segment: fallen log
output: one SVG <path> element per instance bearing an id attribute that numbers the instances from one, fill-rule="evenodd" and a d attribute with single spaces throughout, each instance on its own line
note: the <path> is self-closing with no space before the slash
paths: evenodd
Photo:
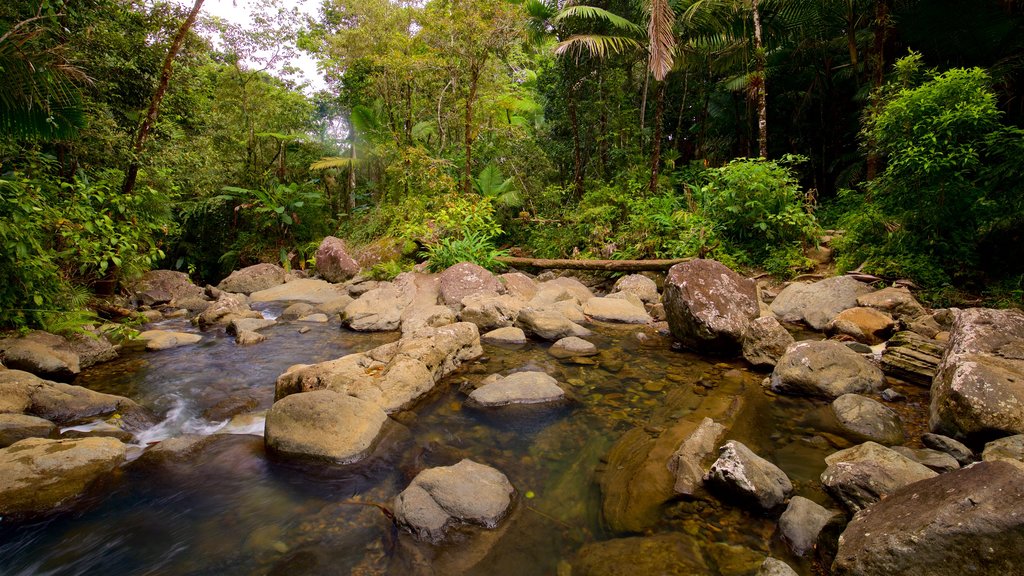
<path id="1" fill-rule="evenodd" d="M 567 259 L 547 259 L 516 257 L 499 257 L 495 259 L 508 266 L 530 268 L 583 270 L 625 272 L 654 271 L 666 271 L 673 265 L 691 260 L 692 258 L 669 259 L 663 260 L 589 260 Z"/>

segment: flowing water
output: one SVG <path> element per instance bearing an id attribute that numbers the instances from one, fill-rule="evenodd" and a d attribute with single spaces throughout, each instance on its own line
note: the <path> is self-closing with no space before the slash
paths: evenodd
<path id="1" fill-rule="evenodd" d="M 536 342 L 518 347 L 484 346 L 485 356 L 447 379 L 414 412 L 396 415 L 409 430 L 383 455 L 360 467 L 341 471 L 298 467 L 269 460 L 263 450 L 261 413 L 272 405 L 275 378 L 293 364 L 318 362 L 369 349 L 397 338 L 397 334 L 357 335 L 335 324 L 315 325 L 304 335 L 294 321 L 266 329 L 267 341 L 251 347 L 236 346 L 231 338 L 212 330 L 199 345 L 155 353 L 129 352 L 117 360 L 83 372 L 75 383 L 95 390 L 128 396 L 165 418 L 140 436 L 130 458 L 138 457 L 144 444 L 186 434 L 209 436 L 189 459 L 136 459 L 106 481 L 74 511 L 16 527 L 0 522 L 0 575 L 167 574 L 400 574 L 423 573 L 504 575 L 565 574 L 582 544 L 617 537 L 602 526 L 600 493 L 594 477 L 610 447 L 631 427 L 658 426 L 664 418 L 685 416 L 685 407 L 666 417 L 666 398 L 744 397 L 747 407 L 729 434 L 787 471 L 799 494 L 827 504 L 817 479 L 838 438 L 822 438 L 823 402 L 769 397 L 760 387 L 761 375 L 738 363 L 724 363 L 672 350 L 670 340 L 645 329 L 606 328 L 594 335 L 601 354 L 585 364 L 558 361 L 546 353 L 547 344 Z M 396 530 L 382 509 L 425 467 L 451 464 L 466 457 L 502 470 L 518 490 L 513 514 L 496 532 L 456 534 L 453 543 L 438 547 L 417 545 Z M 770 553 L 786 559 L 805 575 L 814 567 L 786 555 L 771 518 L 709 499 L 668 503 L 652 531 L 683 531 L 699 538 L 716 574 L 742 574 L 756 558 Z M 509 409 L 483 412 L 462 407 L 465 389 L 489 374 L 525 368 L 547 371 L 567 387 L 574 401 L 558 408 Z M 182 321 L 164 321 L 160 329 L 191 329 Z M 280 309 L 269 307 L 263 314 L 273 317 Z"/>

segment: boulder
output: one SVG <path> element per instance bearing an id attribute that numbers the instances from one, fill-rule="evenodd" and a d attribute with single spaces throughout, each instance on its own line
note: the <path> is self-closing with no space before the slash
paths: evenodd
<path id="1" fill-rule="evenodd" d="M 881 358 L 881 367 L 884 373 L 910 383 L 926 387 L 930 387 L 946 348 L 946 344 L 909 331 L 902 331 L 895 334 L 887 343 Z"/>
<path id="2" fill-rule="evenodd" d="M 925 433 L 921 438 L 923 444 L 927 447 L 947 454 L 954 458 L 961 466 L 967 466 L 974 462 L 976 458 L 972 450 L 957 440 L 942 435 L 931 433 Z"/>
<path id="3" fill-rule="evenodd" d="M 903 446 L 893 446 L 891 449 L 941 474 L 947 472 L 961 468 L 959 464 L 951 455 L 936 450 L 928 449 L 916 449 Z"/>
<path id="4" fill-rule="evenodd" d="M 29 415 L 0 413 L 0 449 L 27 438 L 46 438 L 55 435 L 57 428 L 55 424 L 45 419 Z"/>
<path id="5" fill-rule="evenodd" d="M 396 283 L 384 283 L 379 287 L 365 293 L 346 307 L 342 314 L 342 323 L 351 329 L 357 331 L 391 331 L 399 329 L 403 311 L 412 303 L 415 293 L 415 288 L 408 281 Z"/>
<path id="6" fill-rule="evenodd" d="M 526 332 L 544 340 L 556 340 L 570 336 L 585 337 L 590 335 L 590 331 L 565 317 L 561 312 L 548 308 L 535 309 L 531 308 L 523 308 L 517 318 L 517 325 Z"/>
<path id="7" fill-rule="evenodd" d="M 834 453 L 826 458 L 827 467 L 820 477 L 826 490 L 851 511 L 856 512 L 892 494 L 901 487 L 936 476 L 936 472 L 894 451 L 874 442 L 866 443 Z"/>
<path id="8" fill-rule="evenodd" d="M 187 307 L 183 302 L 190 300 L 204 300 L 204 292 L 202 288 L 192 283 L 188 276 L 181 272 L 166 270 L 153 270 L 147 272 L 132 286 L 132 290 L 141 304 L 150 305 L 167 303 Z"/>
<path id="9" fill-rule="evenodd" d="M 24 337 L 7 338 L 0 340 L 0 360 L 7 368 L 26 371 L 51 380 L 71 381 L 80 371 L 80 358 L 70 347 L 65 339 L 59 336 L 43 332 L 35 331 Z"/>
<path id="10" fill-rule="evenodd" d="M 285 320 L 296 320 L 299 318 L 316 312 L 317 308 L 312 304 L 305 302 L 295 302 L 284 309 L 281 313 L 278 319 Z M 352 302 L 350 298 L 348 302 Z"/>
<path id="11" fill-rule="evenodd" d="M 549 280 L 538 285 L 538 292 L 546 290 L 557 289 L 562 289 L 568 292 L 578 303 L 582 304 L 594 296 L 593 292 L 584 284 L 575 278 L 567 276 L 563 276 Z"/>
<path id="12" fill-rule="evenodd" d="M 817 330 L 824 330 L 833 319 L 842 311 L 857 306 L 857 298 L 873 291 L 870 286 L 848 276 L 837 276 L 809 284 L 794 283 L 785 287 L 771 303 L 770 310 L 783 322 L 803 322 Z"/>
<path id="13" fill-rule="evenodd" d="M 786 563 L 778 559 L 769 557 L 765 559 L 755 576 L 798 576 L 797 572 Z"/>
<path id="14" fill-rule="evenodd" d="M 463 299 L 472 294 L 485 291 L 497 293 L 503 292 L 504 288 L 502 284 L 495 275 L 481 266 L 468 262 L 461 262 L 452 266 L 440 273 L 440 293 L 441 301 L 447 306 L 456 308 L 462 306 Z"/>
<path id="15" fill-rule="evenodd" d="M 871 362 L 839 342 L 833 341 L 800 341 L 791 345 L 776 365 L 771 375 L 770 386 L 773 391 L 784 394 L 812 396 L 833 399 L 848 393 L 876 392 L 884 388 L 885 378 L 881 370 Z"/>
<path id="16" fill-rule="evenodd" d="M 783 540 L 796 556 L 804 556 L 815 547 L 821 532 L 839 513 L 828 509 L 806 498 L 799 496 L 793 496 L 779 520 L 779 529 Z"/>
<path id="17" fill-rule="evenodd" d="M 349 253 L 346 243 L 340 239 L 332 236 L 328 236 L 323 239 L 315 254 L 316 264 L 316 270 L 320 277 L 331 283 L 341 283 L 355 276 L 360 271 L 360 265 Z"/>
<path id="18" fill-rule="evenodd" d="M 262 263 L 234 271 L 217 285 L 217 288 L 223 291 L 248 295 L 254 292 L 266 290 L 285 283 L 286 272 L 280 265 L 266 263 Z"/>
<path id="19" fill-rule="evenodd" d="M 1024 468 L 1017 462 L 984 462 L 977 465 L 914 483 L 893 492 L 879 502 L 858 513 L 842 534 L 831 572 L 837 576 L 912 576 L 921 575 L 946 576 L 1010 574 L 1022 574 L 1020 559 L 1024 556 Z"/>
<path id="20" fill-rule="evenodd" d="M 282 457 L 318 460 L 338 464 L 350 464 L 360 461 L 370 454 L 388 418 L 382 409 L 374 403 L 329 390 L 319 390 L 291 395 L 274 403 L 267 415 L 265 429 L 265 443 L 269 453 Z"/>
<path id="21" fill-rule="evenodd" d="M 70 350 L 78 355 L 80 368 L 85 369 L 97 364 L 115 359 L 118 355 L 118 349 L 101 333 L 97 331 L 87 331 L 82 333 L 74 334 L 66 339 Z"/>
<path id="22" fill-rule="evenodd" d="M 342 287 L 319 279 L 301 278 L 303 279 L 294 279 L 283 284 L 264 290 L 257 291 L 250 294 L 250 302 L 304 302 L 319 305 L 337 301 L 348 296 Z"/>
<path id="23" fill-rule="evenodd" d="M 728 441 L 720 449 L 719 457 L 712 465 L 705 477 L 705 482 L 718 489 L 736 496 L 743 501 L 754 504 L 762 510 L 770 511 L 782 505 L 793 490 L 792 484 L 784 472 L 775 465 L 753 453 L 749 448 L 737 441 Z"/>
<path id="24" fill-rule="evenodd" d="M 826 328 L 828 333 L 848 336 L 860 342 L 870 344 L 876 344 L 886 341 L 892 333 L 896 325 L 896 321 L 887 313 L 873 308 L 863 307 L 853 307 L 839 312 L 829 323 Z"/>
<path id="25" fill-rule="evenodd" d="M 506 345 L 512 345 L 525 344 L 527 340 L 525 332 L 521 328 L 515 327 L 504 327 L 489 332 L 481 336 L 482 341 L 493 344 Z"/>
<path id="26" fill-rule="evenodd" d="M 534 404 L 554 402 L 565 399 L 565 393 L 554 378 L 542 372 L 530 371 L 514 373 L 504 377 L 498 376 L 491 378 L 485 379 L 483 385 L 469 394 L 469 401 L 471 405 L 486 407 L 496 407 L 514 404 Z"/>
<path id="27" fill-rule="evenodd" d="M 743 338 L 751 321 L 759 315 L 759 308 L 755 282 L 736 273 L 717 261 L 699 259 L 674 265 L 668 272 L 663 299 L 670 329 L 674 338 L 686 347 L 702 353 L 721 355 L 731 355 L 739 352 Z"/>
<path id="28" fill-rule="evenodd" d="M 680 532 L 668 532 L 651 536 L 620 538 L 589 543 L 580 548 L 572 567 L 572 576 L 659 576 L 672 574 L 699 575 L 712 573 L 702 552 L 697 538 Z"/>
<path id="29" fill-rule="evenodd" d="M 657 285 L 654 280 L 640 274 L 631 274 L 622 277 L 616 281 L 613 290 L 614 293 L 626 293 L 634 295 L 638 298 L 645 304 L 654 304 L 660 301 Z"/>
<path id="30" fill-rule="evenodd" d="M 96 392 L 83 387 L 43 380 L 29 373 L 16 370 L 0 369 L 0 413 L 28 414 L 49 420 L 60 425 L 74 424 L 87 419 L 118 413 L 121 417 L 121 424 L 126 427 L 139 428 L 154 424 L 150 414 L 135 402 L 125 397 Z"/>
<path id="31" fill-rule="evenodd" d="M 248 304 L 248 300 L 245 295 L 222 292 L 216 300 L 196 317 L 193 322 L 204 329 L 211 326 L 221 324 L 228 324 L 236 318 L 262 318 L 261 314 L 252 310 Z"/>
<path id="32" fill-rule="evenodd" d="M 355 299 L 347 294 L 343 294 L 319 303 L 316 305 L 316 309 L 320 312 L 332 316 L 339 314 Z"/>
<path id="33" fill-rule="evenodd" d="M 872 308 L 889 314 L 899 320 L 907 323 L 926 314 L 924 307 L 918 302 L 906 287 L 888 287 L 877 291 L 862 295 L 857 298 L 857 306 Z"/>
<path id="34" fill-rule="evenodd" d="M 228 325 L 226 330 L 228 334 L 237 334 L 243 332 L 255 332 L 275 325 L 277 321 L 270 319 L 266 319 L 262 318 L 240 318 L 232 320 Z"/>
<path id="35" fill-rule="evenodd" d="M 6 448 L 0 449 L 0 515 L 6 517 L 44 513 L 68 504 L 74 499 L 84 494 L 95 481 L 108 474 L 125 460 L 126 446 L 115 438 L 88 438 L 55 440 L 36 438 L 22 440 Z"/>
<path id="36" fill-rule="evenodd" d="M 508 294 L 500 294 L 490 291 L 481 291 L 466 296 L 461 302 L 461 310 L 459 314 L 459 320 L 465 322 L 471 322 L 477 325 L 481 331 L 489 331 L 497 328 L 513 326 L 524 304 L 520 299 Z"/>
<path id="37" fill-rule="evenodd" d="M 751 323 L 743 337 L 742 346 L 742 356 L 755 367 L 774 367 L 790 345 L 794 344 L 794 338 L 774 317 L 767 316 L 754 319 Z"/>
<path id="38" fill-rule="evenodd" d="M 1024 463 L 1024 435 L 1015 435 L 998 439 L 987 443 L 984 448 L 982 455 L 982 461 L 1005 460 L 1013 460 Z"/>
<path id="39" fill-rule="evenodd" d="M 448 530 L 455 524 L 471 524 L 493 530 L 507 514 L 511 506 L 514 489 L 504 474 L 494 468 L 465 459 L 451 466 L 431 468 L 421 471 L 404 491 L 395 498 L 393 508 L 397 524 L 422 541 L 436 543 L 445 539 Z"/>
<path id="40" fill-rule="evenodd" d="M 583 305 L 583 313 L 595 320 L 617 323 L 636 324 L 644 324 L 652 322 L 652 318 L 642 306 L 637 306 L 626 299 L 593 297 L 587 300 Z"/>
<path id="41" fill-rule="evenodd" d="M 323 313 L 314 313 L 303 316 L 298 319 L 299 322 L 316 323 L 326 323 L 330 320 L 327 315 Z"/>
<path id="42" fill-rule="evenodd" d="M 893 445 L 902 444 L 905 438 L 901 421 L 899 417 L 895 412 L 878 402 L 869 398 L 855 394 L 845 394 L 832 401 L 831 408 L 843 431 L 857 441 L 873 441 L 883 445 Z"/>
<path id="43" fill-rule="evenodd" d="M 967 309 L 961 312 L 952 327 L 948 349 L 940 364 L 931 389 L 930 426 L 933 432 L 970 440 L 985 440 L 999 436 L 1024 433 L 1024 310 Z"/>
<path id="44" fill-rule="evenodd" d="M 466 362 L 482 355 L 479 334 L 475 325 L 468 323 L 458 323 L 436 328 L 424 328 L 408 337 L 363 353 L 352 354 L 338 359 L 311 365 L 296 365 L 277 378 L 276 397 L 281 398 L 295 393 L 327 389 L 375 403 L 388 413 L 396 412 L 412 404 L 435 387 L 436 383 Z"/>
<path id="45" fill-rule="evenodd" d="M 556 341 L 548 350 L 549 354 L 557 358 L 562 359 L 583 356 L 592 356 L 598 354 L 598 350 L 595 345 L 581 338 L 571 336 Z"/>
<path id="46" fill-rule="evenodd" d="M 527 275 L 520 272 L 504 273 L 498 277 L 504 288 L 504 292 L 522 301 L 527 302 L 531 300 L 538 291 L 538 283 Z"/>
<path id="47" fill-rule="evenodd" d="M 202 335 L 191 333 L 157 330 L 149 330 L 140 333 L 136 339 L 139 342 L 144 343 L 146 350 L 155 351 L 160 351 L 197 343 L 202 340 Z"/>
<path id="48" fill-rule="evenodd" d="M 456 313 L 446 306 L 438 305 L 421 306 L 410 305 L 403 313 L 401 317 L 401 328 L 403 336 L 408 336 L 424 328 L 435 328 L 456 323 Z"/>
<path id="49" fill-rule="evenodd" d="M 668 468 L 675 478 L 674 489 L 675 493 L 687 496 L 694 496 L 702 486 L 704 477 L 707 471 L 704 465 L 727 430 L 724 426 L 715 422 L 711 418 L 705 417 L 697 428 L 688 434 L 670 458 L 668 464 Z"/>
<path id="50" fill-rule="evenodd" d="M 235 338 L 236 344 L 245 346 L 246 345 L 252 345 L 260 343 L 266 340 L 266 336 L 257 332 L 249 330 L 241 330 L 236 333 Z"/>

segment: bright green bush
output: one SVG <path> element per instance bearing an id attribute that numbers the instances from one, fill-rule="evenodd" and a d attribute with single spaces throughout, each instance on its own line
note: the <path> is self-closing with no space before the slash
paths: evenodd
<path id="1" fill-rule="evenodd" d="M 427 260 L 429 270 L 433 272 L 440 272 L 455 264 L 462 262 L 471 262 L 492 271 L 501 269 L 505 266 L 495 259 L 507 255 L 507 251 L 498 249 L 494 245 L 492 239 L 480 233 L 471 233 L 459 238 L 444 238 L 426 247 L 424 254 Z"/>

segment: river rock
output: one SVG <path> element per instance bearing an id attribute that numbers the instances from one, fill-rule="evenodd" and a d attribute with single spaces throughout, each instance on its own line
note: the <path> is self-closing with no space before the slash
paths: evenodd
<path id="1" fill-rule="evenodd" d="M 204 329 L 217 324 L 229 324 L 233 320 L 240 318 L 257 318 L 262 319 L 262 315 L 258 312 L 251 310 L 248 304 L 248 300 L 245 295 L 222 292 L 214 302 L 194 319 L 194 323 Z"/>
<path id="2" fill-rule="evenodd" d="M 469 394 L 470 404 L 483 407 L 496 407 L 514 404 L 535 404 L 559 401 L 564 399 L 565 393 L 554 378 L 542 372 L 532 371 L 514 373 L 504 377 L 498 376 L 486 379 L 483 386 L 479 387 Z"/>
<path id="3" fill-rule="evenodd" d="M 982 455 L 982 461 L 1005 460 L 1013 460 L 1024 463 L 1024 435 L 1015 435 L 998 439 L 987 443 L 984 448 Z"/>
<path id="4" fill-rule="evenodd" d="M 27 438 L 45 438 L 53 436 L 57 430 L 56 425 L 48 420 L 33 416 L 21 414 L 10 414 L 0 413 L 0 449 Z"/>
<path id="5" fill-rule="evenodd" d="M 126 449 L 124 443 L 111 438 L 91 438 L 55 440 L 36 438 L 30 438 L 18 442 L 6 448 L 0 449 L 0 515 L 5 516 L 44 513 L 67 504 L 84 493 L 98 479 L 108 474 L 124 461 Z"/>
<path id="6" fill-rule="evenodd" d="M 396 412 L 410 405 L 433 389 L 436 383 L 466 362 L 482 355 L 479 336 L 476 326 L 470 323 L 458 323 L 438 328 L 424 328 L 408 337 L 363 353 L 352 354 L 338 359 L 311 365 L 296 365 L 277 378 L 276 397 L 281 398 L 294 393 L 326 389 L 360 398 L 375 403 L 388 413 Z"/>
<path id="7" fill-rule="evenodd" d="M 314 313 L 312 314 L 306 315 L 298 319 L 299 322 L 314 323 L 326 323 L 330 320 L 327 315 L 323 313 Z"/>
<path id="8" fill-rule="evenodd" d="M 26 371 L 51 380 L 71 381 L 80 371 L 80 360 L 78 354 L 72 351 L 66 340 L 59 336 L 34 330 L 26 336 L 0 339 L 0 360 L 7 368 Z"/>
<path id="9" fill-rule="evenodd" d="M 70 350 L 78 355 L 80 368 L 85 369 L 97 364 L 109 361 L 118 357 L 118 348 L 111 343 L 103 333 L 95 330 L 87 330 L 87 331 L 69 336 L 66 340 Z"/>
<path id="10" fill-rule="evenodd" d="M 957 440 L 942 435 L 931 433 L 927 433 L 922 435 L 921 439 L 923 444 L 929 448 L 946 453 L 952 457 L 962 466 L 967 466 L 974 462 L 976 458 L 972 450 Z"/>
<path id="11" fill-rule="evenodd" d="M 941 474 L 947 472 L 959 469 L 960 465 L 953 457 L 946 453 L 931 449 L 916 449 L 904 446 L 893 446 L 891 449 L 910 459 L 923 465 Z"/>
<path id="12" fill-rule="evenodd" d="M 160 351 L 197 343 L 202 340 L 202 335 L 192 333 L 158 330 L 149 330 L 140 333 L 135 340 L 144 343 L 146 350 L 155 351 Z"/>
<path id="13" fill-rule="evenodd" d="M 511 295 L 498 293 L 490 291 L 480 291 L 466 296 L 461 303 L 462 308 L 459 314 L 459 320 L 465 322 L 471 322 L 477 325 L 481 331 L 489 331 L 497 328 L 513 326 L 520 312 L 524 305 L 523 301 Z"/>
<path id="14" fill-rule="evenodd" d="M 755 454 L 739 441 L 728 441 L 720 449 L 719 458 L 712 465 L 705 478 L 705 482 L 721 490 L 732 494 L 745 501 L 755 504 L 763 510 L 772 510 L 782 505 L 793 490 L 793 486 L 785 473 L 772 463 Z"/>
<path id="15" fill-rule="evenodd" d="M 785 287 L 771 303 L 770 310 L 783 322 L 803 322 L 817 330 L 824 330 L 830 321 L 843 310 L 857 306 L 857 298 L 872 292 L 872 287 L 848 276 L 837 276 L 809 284 L 794 283 Z"/>
<path id="16" fill-rule="evenodd" d="M 895 334 L 887 343 L 881 358 L 881 368 L 887 374 L 910 383 L 926 387 L 930 387 L 946 348 L 945 344 L 909 331 L 902 331 Z"/>
<path id="17" fill-rule="evenodd" d="M 771 375 L 770 386 L 774 392 L 792 395 L 804 395 L 833 399 L 847 393 L 877 392 L 884 387 L 885 378 L 881 370 L 871 362 L 839 342 L 833 341 L 800 341 L 791 345 L 776 365 Z"/>
<path id="18" fill-rule="evenodd" d="M 961 312 L 954 323 L 950 335 L 949 346 L 941 362 L 931 390 L 930 425 L 932 431 L 959 438 L 984 440 L 994 436 L 1024 433 L 1024 310 L 967 309 Z"/>
<path id="19" fill-rule="evenodd" d="M 421 471 L 406 489 L 395 498 L 393 506 L 396 520 L 400 526 L 409 531 L 420 540 L 435 543 L 443 540 L 449 528 L 456 524 L 468 523 L 493 530 L 507 514 L 511 506 L 514 489 L 504 474 L 494 468 L 466 459 L 451 466 L 431 468 Z"/>
<path id="20" fill-rule="evenodd" d="M 885 312 L 906 323 L 926 314 L 924 307 L 919 303 L 906 287 L 889 287 L 876 291 L 857 297 L 857 306 L 868 307 Z"/>
<path id="21" fill-rule="evenodd" d="M 447 306 L 435 305 L 422 306 L 410 305 L 401 315 L 401 330 L 404 338 L 424 328 L 435 328 L 457 323 L 456 313 Z"/>
<path id="22" fill-rule="evenodd" d="M 320 279 L 301 278 L 291 280 L 283 284 L 264 290 L 257 291 L 250 294 L 250 302 L 304 302 L 319 305 L 335 301 L 343 297 L 347 297 L 347 294 L 342 287 Z"/>
<path id="23" fill-rule="evenodd" d="M 564 289 L 581 305 L 594 296 L 593 292 L 585 285 L 577 279 L 569 276 L 563 276 L 549 280 L 538 285 L 538 292 L 546 290 L 557 289 Z"/>
<path id="24" fill-rule="evenodd" d="M 757 573 L 756 576 L 798 576 L 797 572 L 786 563 L 778 559 L 769 557 L 764 560 Z"/>
<path id="25" fill-rule="evenodd" d="M 178 306 L 187 307 L 183 302 L 187 301 L 204 300 L 204 290 L 192 282 L 185 273 L 168 270 L 153 270 L 145 273 L 131 288 L 140 304 L 149 305 L 168 303 Z"/>
<path id="26" fill-rule="evenodd" d="M 759 309 L 755 282 L 741 276 L 715 260 L 698 259 L 674 265 L 668 272 L 663 299 L 670 329 L 674 338 L 686 347 L 702 353 L 721 355 L 731 355 L 739 352 L 745 334 L 751 321 L 759 315 Z"/>
<path id="27" fill-rule="evenodd" d="M 531 308 L 525 308 L 520 311 L 516 324 L 526 332 L 546 340 L 556 340 L 570 336 L 585 337 L 591 335 L 590 331 L 565 317 L 561 312 L 548 308 L 537 309 Z"/>
<path id="28" fill-rule="evenodd" d="M 804 556 L 815 547 L 821 532 L 830 521 L 837 516 L 838 512 L 826 508 L 806 498 L 799 496 L 793 496 L 779 520 L 779 529 L 783 540 L 796 556 Z"/>
<path id="29" fill-rule="evenodd" d="M 626 293 L 634 295 L 638 298 L 645 304 L 654 304 L 660 301 L 657 285 L 655 281 L 641 274 L 630 274 L 623 277 L 616 281 L 613 290 L 614 293 Z"/>
<path id="30" fill-rule="evenodd" d="M 223 291 L 235 293 L 249 294 L 274 287 L 285 283 L 285 269 L 275 264 L 261 263 L 234 271 L 217 285 L 217 288 Z"/>
<path id="31" fill-rule="evenodd" d="M 774 367 L 790 345 L 794 344 L 794 338 L 774 317 L 767 316 L 753 319 L 744 335 L 742 343 L 742 353 L 744 358 L 753 365 L 757 367 Z"/>
<path id="32" fill-rule="evenodd" d="M 497 277 L 502 284 L 506 293 L 522 301 L 527 302 L 531 300 L 538 291 L 538 283 L 527 275 L 520 272 L 504 273 Z"/>
<path id="33" fill-rule="evenodd" d="M 228 334 L 237 334 L 241 332 L 255 332 L 275 325 L 277 321 L 270 319 L 266 319 L 262 318 L 240 318 L 232 320 L 228 325 L 226 330 Z"/>
<path id="34" fill-rule="evenodd" d="M 278 456 L 294 458 L 306 458 L 340 464 L 351 464 L 359 461 L 369 455 L 388 418 L 382 409 L 374 403 L 329 390 L 319 390 L 291 395 L 274 403 L 266 416 L 265 443 L 269 452 Z"/>
<path id="35" fill-rule="evenodd" d="M 322 241 L 315 254 L 316 270 L 320 277 L 331 283 L 341 283 L 355 276 L 360 271 L 360 265 L 349 253 L 346 243 L 341 239 L 331 236 L 327 236 Z"/>
<path id="36" fill-rule="evenodd" d="M 302 317 L 316 312 L 317 308 L 312 304 L 305 302 L 296 302 L 284 308 L 279 317 L 282 320 L 296 320 Z M 351 303 L 351 297 L 348 302 Z"/>
<path id="37" fill-rule="evenodd" d="M 888 313 L 872 308 L 858 306 L 841 311 L 827 324 L 826 331 L 831 334 L 839 334 L 851 337 L 857 341 L 868 344 L 876 344 L 886 341 L 896 326 L 896 322 Z"/>
<path id="38" fill-rule="evenodd" d="M 508 345 L 525 344 L 527 340 L 525 332 L 521 328 L 515 327 L 505 327 L 493 330 L 481 336 L 481 340 L 493 344 L 501 344 Z"/>
<path id="39" fill-rule="evenodd" d="M 583 313 L 596 320 L 616 323 L 637 324 L 645 324 L 653 321 L 642 305 L 638 307 L 627 300 L 607 297 L 603 298 L 595 297 L 587 300 L 583 305 Z"/>
<path id="40" fill-rule="evenodd" d="M 874 442 L 866 443 L 834 453 L 826 458 L 827 467 L 820 477 L 826 490 L 837 500 L 854 512 L 862 509 L 893 493 L 898 489 L 909 484 L 936 476 L 936 472 L 894 451 Z"/>
<path id="41" fill-rule="evenodd" d="M 248 345 L 252 345 L 260 343 L 266 340 L 266 336 L 257 332 L 250 330 L 239 330 L 235 335 L 236 344 L 245 346 Z"/>
<path id="42" fill-rule="evenodd" d="M 43 380 L 29 373 L 16 370 L 0 369 L 0 412 L 29 414 L 63 425 L 80 422 L 87 419 L 120 413 L 122 425 L 135 429 L 154 424 L 151 415 L 143 408 L 128 398 L 93 391 L 83 387 Z"/>
<path id="43" fill-rule="evenodd" d="M 622 538 L 586 543 L 578 552 L 572 567 L 572 576 L 659 576 L 671 574 L 701 575 L 711 573 L 697 540 L 692 536 L 679 532 L 669 532 L 650 536 Z"/>
<path id="44" fill-rule="evenodd" d="M 479 265 L 468 262 L 461 262 L 452 266 L 440 273 L 440 296 L 443 303 L 450 307 L 457 308 L 462 306 L 463 299 L 472 294 L 485 291 L 500 293 L 504 291 L 504 287 L 495 275 Z"/>
<path id="45" fill-rule="evenodd" d="M 549 354 L 557 358 L 562 359 L 583 356 L 592 356 L 598 354 L 597 346 L 581 338 L 575 337 L 566 337 L 555 342 L 548 350 Z"/>
<path id="46" fill-rule="evenodd" d="M 316 308 L 317 310 L 329 316 L 333 316 L 342 313 L 345 308 L 355 299 L 347 294 L 343 294 L 323 302 L 317 303 Z"/>
<path id="47" fill-rule="evenodd" d="M 351 329 L 357 331 L 391 331 L 399 329 L 403 312 L 412 302 L 415 295 L 415 289 L 409 280 L 399 283 L 397 278 L 395 283 L 384 283 L 380 286 L 363 294 L 344 309 L 341 322 Z"/>
<path id="48" fill-rule="evenodd" d="M 842 534 L 831 572 L 837 576 L 906 576 L 919 575 L 948 576 L 1005 574 L 1018 575 L 1022 573 L 1020 560 L 1024 555 L 1024 468 L 1017 462 L 984 462 L 977 465 L 914 483 L 892 493 L 888 497 L 858 513 Z"/>
<path id="49" fill-rule="evenodd" d="M 860 441 L 869 440 L 885 445 L 903 444 L 905 438 L 900 418 L 895 412 L 878 402 L 866 397 L 855 394 L 845 394 L 832 401 L 831 408 L 843 431 Z"/>
<path id="50" fill-rule="evenodd" d="M 726 432 L 726 428 L 721 424 L 714 422 L 711 418 L 705 417 L 697 428 L 688 435 L 669 459 L 668 468 L 675 478 L 674 489 L 675 493 L 687 496 L 694 496 L 702 486 L 704 477 L 706 473 L 705 462 L 714 451 L 719 441 Z"/>

